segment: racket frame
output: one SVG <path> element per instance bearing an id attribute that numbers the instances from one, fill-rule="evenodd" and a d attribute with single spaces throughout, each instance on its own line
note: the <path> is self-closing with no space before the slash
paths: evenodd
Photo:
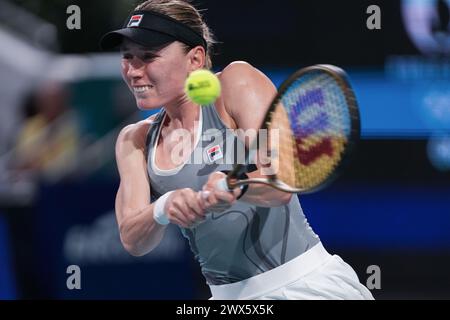
<path id="1" fill-rule="evenodd" d="M 349 155 L 352 153 L 359 141 L 360 133 L 360 117 L 356 97 L 350 85 L 347 75 L 344 70 L 334 65 L 322 64 L 302 68 L 294 73 L 281 84 L 275 97 L 272 101 L 266 114 L 260 129 L 268 129 L 271 122 L 273 113 L 283 97 L 284 93 L 288 90 L 292 83 L 305 74 L 314 71 L 318 70 L 326 73 L 334 78 L 344 94 L 348 107 L 350 118 L 351 128 L 349 142 L 342 156 L 342 159 L 334 171 L 321 183 L 312 188 L 295 188 L 288 185 L 277 179 L 276 174 L 268 176 L 268 178 L 252 178 L 241 180 L 235 178 L 246 172 L 246 165 L 237 163 L 227 176 L 226 181 L 229 191 L 237 187 L 248 184 L 263 184 L 288 193 L 312 193 L 324 188 L 332 182 L 349 162 Z M 252 142 L 250 150 L 259 142 L 256 137 Z"/>

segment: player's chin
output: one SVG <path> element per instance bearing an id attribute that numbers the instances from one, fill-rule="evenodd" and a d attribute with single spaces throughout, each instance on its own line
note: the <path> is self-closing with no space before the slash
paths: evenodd
<path id="1" fill-rule="evenodd" d="M 139 96 L 135 95 L 136 102 L 137 106 L 140 110 L 150 110 L 160 108 L 160 104 L 159 104 L 153 99 L 146 97 Z"/>

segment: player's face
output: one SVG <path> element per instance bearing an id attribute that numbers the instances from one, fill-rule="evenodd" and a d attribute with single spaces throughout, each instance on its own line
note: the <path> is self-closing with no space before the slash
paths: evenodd
<path id="1" fill-rule="evenodd" d="M 130 41 L 125 40 L 122 46 L 122 75 L 125 81 L 134 95 L 139 109 L 152 109 L 177 103 L 185 100 L 184 83 L 188 73 L 188 60 L 182 44 L 178 42 L 174 42 L 163 48 L 157 51 L 151 50 Z"/>

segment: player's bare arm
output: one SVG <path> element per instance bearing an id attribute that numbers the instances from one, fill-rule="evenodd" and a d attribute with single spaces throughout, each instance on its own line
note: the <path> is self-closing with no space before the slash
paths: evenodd
<path id="1" fill-rule="evenodd" d="M 276 93 L 276 88 L 270 80 L 261 72 L 247 63 L 243 62 L 235 62 L 226 67 L 220 75 L 223 91 L 222 95 L 223 99 L 223 106 L 226 112 L 234 122 L 235 128 L 240 129 L 236 133 L 244 132 L 250 129 L 256 132 L 260 127 L 269 106 Z M 292 195 L 267 186 L 254 184 L 249 186 L 248 190 L 241 199 L 248 202 L 261 206 L 278 206 L 289 202 Z M 247 174 L 251 178 L 257 178 L 262 177 L 260 169 Z M 218 175 L 211 178 L 218 179 Z M 226 176 L 222 173 L 222 177 Z"/>
<path id="2" fill-rule="evenodd" d="M 150 186 L 146 169 L 145 145 L 146 135 L 152 120 L 148 119 L 125 127 L 119 134 L 116 144 L 116 159 L 120 177 L 120 185 L 117 193 L 115 206 L 117 219 L 119 227 L 121 240 L 126 250 L 137 257 L 146 254 L 158 245 L 161 240 L 164 233 L 165 227 L 157 223 L 153 219 L 153 204 L 150 203 Z"/>

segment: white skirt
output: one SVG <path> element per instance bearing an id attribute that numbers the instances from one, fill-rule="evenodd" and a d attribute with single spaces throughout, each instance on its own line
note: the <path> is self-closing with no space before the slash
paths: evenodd
<path id="1" fill-rule="evenodd" d="M 321 244 L 319 243 L 301 255 L 280 266 L 250 278 L 235 283 L 220 285 L 209 285 L 212 295 L 211 300 L 299 300 L 313 299 L 317 300 L 321 299 L 370 300 L 374 299 L 369 290 L 361 284 L 354 270 L 337 255 L 330 255 Z"/>

